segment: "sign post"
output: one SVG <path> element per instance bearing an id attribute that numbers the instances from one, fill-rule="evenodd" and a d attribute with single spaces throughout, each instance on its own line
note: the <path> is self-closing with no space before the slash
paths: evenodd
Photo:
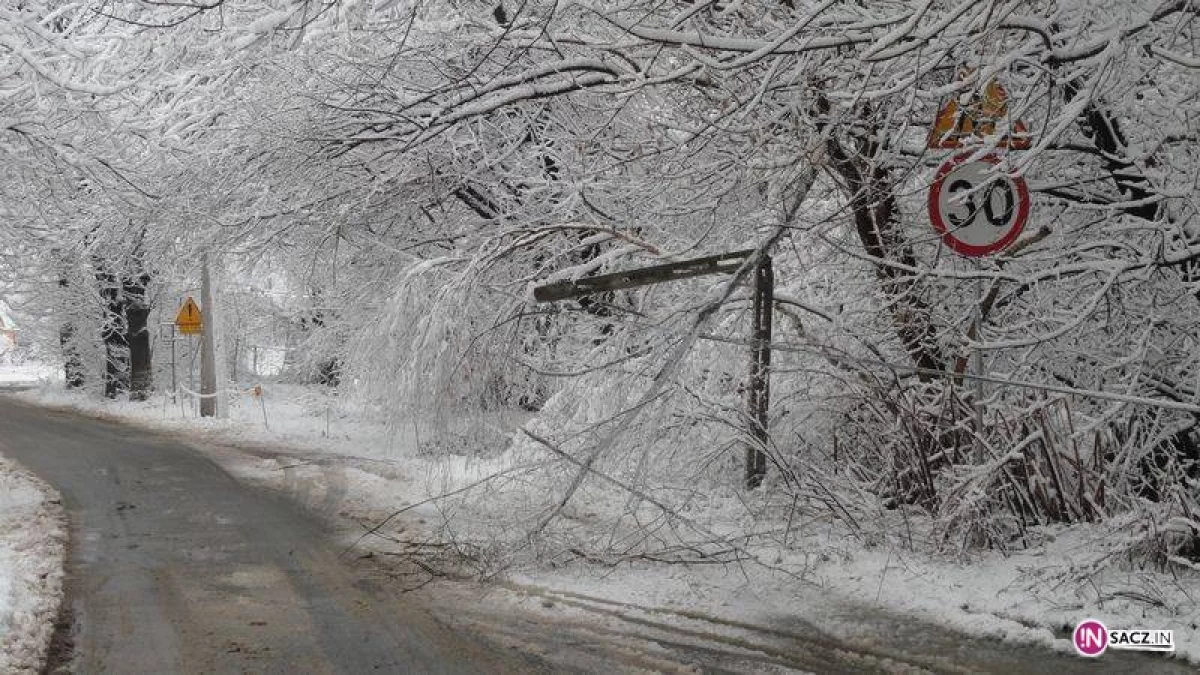
<path id="1" fill-rule="evenodd" d="M 194 341 L 190 339 L 193 335 L 202 335 L 204 322 L 202 312 L 192 296 L 188 296 L 178 311 L 174 323 L 174 327 L 180 335 L 189 336 L 189 389 L 194 392 L 195 388 L 194 374 L 195 366 L 195 352 Z M 172 340 L 172 361 L 174 365 L 175 359 L 175 349 L 174 340 Z M 173 390 L 175 389 L 175 378 L 173 364 Z"/>
<path id="2" fill-rule="evenodd" d="M 959 255 L 976 258 L 1003 251 L 1019 237 L 1027 221 L 1031 205 L 1028 187 L 1023 178 L 1004 169 L 1002 156 L 995 151 L 976 158 L 977 152 L 969 151 L 949 158 L 939 168 L 928 192 L 928 207 L 931 223 L 946 245 Z M 1023 150 L 1032 147 L 1032 138 L 1025 121 L 1010 117 L 1007 90 L 993 78 L 979 92 L 962 100 L 952 99 L 942 106 L 930 131 L 927 143 L 928 149 L 958 149 L 988 147 L 1007 150 Z M 984 398 L 986 393 L 982 376 L 974 395 L 975 453 L 983 454 Z M 976 340 L 982 340 L 984 290 L 981 278 L 978 283 L 972 331 Z M 984 375 L 983 353 L 976 348 L 970 362 L 976 375 Z"/>

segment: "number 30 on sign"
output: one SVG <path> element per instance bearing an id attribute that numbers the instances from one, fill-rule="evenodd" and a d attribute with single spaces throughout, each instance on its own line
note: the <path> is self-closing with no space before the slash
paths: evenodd
<path id="1" fill-rule="evenodd" d="M 973 159 L 975 153 L 967 152 L 951 158 L 940 167 L 929 190 L 928 203 L 931 222 L 947 246 L 959 254 L 970 257 L 981 257 L 1003 250 L 1019 236 L 1028 218 L 1030 207 L 1030 198 L 1027 185 L 1023 178 L 1011 175 L 998 166 L 1003 162 L 998 154 L 990 154 Z"/>

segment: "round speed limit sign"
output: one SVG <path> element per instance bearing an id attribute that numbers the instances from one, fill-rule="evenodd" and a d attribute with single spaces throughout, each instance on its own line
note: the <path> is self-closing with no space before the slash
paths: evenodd
<path id="1" fill-rule="evenodd" d="M 931 221 L 947 246 L 959 254 L 970 257 L 980 257 L 1003 250 L 1019 236 L 1027 220 L 1030 208 L 1030 198 L 1027 185 L 1023 178 L 1013 176 L 998 167 L 1002 161 L 998 155 L 992 154 L 973 159 L 974 152 L 967 152 L 948 159 L 939 169 L 928 193 L 928 205 Z"/>

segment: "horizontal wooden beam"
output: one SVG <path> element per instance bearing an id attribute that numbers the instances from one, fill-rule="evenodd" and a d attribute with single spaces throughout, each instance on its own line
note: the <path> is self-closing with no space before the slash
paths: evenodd
<path id="1" fill-rule="evenodd" d="M 578 279 L 574 281 L 558 281 L 534 287 L 534 299 L 539 302 L 550 302 L 581 297 L 593 294 L 637 287 L 719 273 L 728 273 L 738 270 L 757 249 L 746 249 L 712 256 Z"/>

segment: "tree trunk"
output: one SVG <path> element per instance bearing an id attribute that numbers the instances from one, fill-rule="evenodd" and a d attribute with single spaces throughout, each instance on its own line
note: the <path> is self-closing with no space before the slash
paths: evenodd
<path id="1" fill-rule="evenodd" d="M 65 384 L 67 388 L 81 388 L 85 383 L 84 372 L 82 358 L 75 340 L 75 325 L 70 322 L 64 322 L 60 328 L 60 342 L 63 351 Z"/>
<path id="2" fill-rule="evenodd" d="M 881 164 L 877 130 L 869 129 L 847 144 L 831 135 L 826 146 L 833 173 L 839 178 L 849 197 L 854 227 L 865 252 L 875 261 L 875 269 L 896 335 L 916 366 L 927 371 L 942 371 L 949 365 L 938 341 L 939 334 L 918 277 L 911 271 L 918 267 L 914 252 L 901 229 L 895 183 L 888 168 Z M 912 456 L 896 457 L 900 464 L 911 464 L 920 470 L 913 472 L 910 467 L 898 465 L 894 468 L 896 498 L 901 502 L 931 505 L 937 501 L 932 477 L 964 443 L 961 432 L 941 424 L 929 425 L 919 422 L 911 425 L 914 437 L 911 447 Z M 818 100 L 818 110 L 825 115 L 830 111 L 829 102 Z M 922 372 L 917 375 L 925 383 L 936 379 L 930 372 Z M 870 116 L 868 110 L 862 110 L 862 121 L 866 123 Z"/>
<path id="3" fill-rule="evenodd" d="M 1139 167 L 1128 160 L 1129 144 L 1118 118 L 1098 101 L 1090 101 L 1076 121 L 1081 133 L 1091 142 L 1102 162 L 1106 175 L 1119 192 L 1119 200 L 1126 203 L 1118 208 L 1123 213 L 1152 223 L 1162 220 L 1170 225 L 1170 230 L 1183 230 L 1190 241 L 1181 242 L 1187 246 L 1195 239 L 1186 228 L 1180 228 L 1155 198 L 1159 196 L 1155 188 Z M 1152 470 L 1164 457 L 1173 457 L 1187 465 L 1189 474 L 1193 479 L 1200 474 L 1200 457 L 1196 435 L 1197 427 L 1193 426 L 1159 442 L 1151 452 L 1154 462 L 1144 460 L 1139 464 L 1142 476 L 1149 485 L 1157 485 L 1158 479 Z M 1178 265 L 1178 271 L 1183 282 L 1190 285 L 1200 281 L 1200 261 L 1190 260 Z M 1083 86 L 1081 82 L 1072 80 L 1064 88 L 1064 100 L 1069 102 L 1076 98 Z M 1143 496 L 1155 502 L 1161 497 L 1156 487 L 1142 492 Z M 1151 167 L 1158 161 L 1152 154 L 1146 161 Z M 1200 290 L 1193 291 L 1193 297 L 1200 301 Z"/>
<path id="4" fill-rule="evenodd" d="M 75 339 L 76 331 L 74 323 L 69 320 L 63 322 L 60 327 L 59 337 L 63 355 L 65 386 L 70 389 L 75 388 L 81 388 L 85 382 L 82 357 Z M 64 271 L 58 282 L 59 288 L 67 288 L 70 283 Z"/>
<path id="5" fill-rule="evenodd" d="M 126 340 L 126 322 L 125 309 L 126 301 L 122 287 L 118 282 L 115 274 L 101 269 L 95 273 L 100 289 L 100 294 L 105 304 L 105 315 L 101 331 L 101 335 L 105 352 L 105 380 L 104 393 L 107 398 L 115 398 L 129 389 L 129 346 Z"/>
<path id="6" fill-rule="evenodd" d="M 929 307 L 922 297 L 915 276 L 896 265 L 912 269 L 918 266 L 912 249 L 900 231 L 894 188 L 889 172 L 875 161 L 878 148 L 874 142 L 865 141 L 860 144 L 857 155 L 851 156 L 837 139 L 830 139 L 827 149 L 833 161 L 832 167 L 841 178 L 850 197 L 856 231 L 866 253 L 876 260 L 876 272 L 891 310 L 895 330 L 903 346 L 919 368 L 941 371 L 946 361 L 938 346 L 936 327 L 932 323 Z M 930 375 L 922 375 L 921 379 L 930 380 Z"/>
<path id="7" fill-rule="evenodd" d="M 129 384 L 131 400 L 140 401 L 146 400 L 153 386 L 150 334 L 147 325 L 150 312 L 150 308 L 146 300 L 146 290 L 150 277 L 144 273 L 133 278 L 125 279 L 123 285 L 124 297 L 126 301 L 125 312 L 126 341 L 129 349 Z"/>

